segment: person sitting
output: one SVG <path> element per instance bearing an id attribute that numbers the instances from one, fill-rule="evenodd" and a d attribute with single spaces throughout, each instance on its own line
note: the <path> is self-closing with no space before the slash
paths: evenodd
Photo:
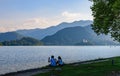
<path id="1" fill-rule="evenodd" d="M 51 58 L 51 60 L 49 56 L 48 61 L 49 63 L 50 61 L 50 66 L 56 66 L 56 60 L 52 54 Z"/>
<path id="2" fill-rule="evenodd" d="M 48 57 L 48 61 L 50 64 L 50 57 Z"/>
<path id="3" fill-rule="evenodd" d="M 57 62 L 58 66 L 63 66 L 63 62 L 61 57 L 59 55 L 58 57 L 58 61 Z"/>

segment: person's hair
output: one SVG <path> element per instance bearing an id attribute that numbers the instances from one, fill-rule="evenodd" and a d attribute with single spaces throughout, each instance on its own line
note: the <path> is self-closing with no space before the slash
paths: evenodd
<path id="1" fill-rule="evenodd" d="M 51 57 L 52 58 L 54 58 L 53 54 Z"/>
<path id="2" fill-rule="evenodd" d="M 60 55 L 59 57 L 58 55 L 58 59 L 61 59 Z"/>

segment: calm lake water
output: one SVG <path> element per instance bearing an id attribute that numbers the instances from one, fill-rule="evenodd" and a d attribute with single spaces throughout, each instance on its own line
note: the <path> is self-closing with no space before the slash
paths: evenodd
<path id="1" fill-rule="evenodd" d="M 57 56 L 61 56 L 64 62 L 66 63 L 70 63 L 82 61 L 88 60 L 101 58 L 105 58 L 117 56 L 120 56 L 120 46 L 2 46 L 4 47 L 0 47 L 0 74 L 10 73 L 11 72 L 15 72 L 17 71 L 29 69 L 36 68 L 48 65 L 48 60 L 46 59 L 52 55 L 54 55 L 57 59 Z"/>

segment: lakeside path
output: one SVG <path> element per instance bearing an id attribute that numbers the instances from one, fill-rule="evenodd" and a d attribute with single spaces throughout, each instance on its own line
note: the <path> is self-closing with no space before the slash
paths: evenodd
<path id="1" fill-rule="evenodd" d="M 39 73 L 45 73 L 50 71 L 50 69 L 32 69 L 28 70 L 22 71 L 11 73 L 9 73 L 4 75 L 0 75 L 1 76 L 32 76 Z"/>
<path id="2" fill-rule="evenodd" d="M 58 73 L 58 72 L 63 71 L 64 71 L 63 68 L 64 70 L 64 66 L 66 70 L 66 67 L 69 68 L 69 66 L 72 66 L 72 68 L 77 67 L 79 67 L 79 65 L 87 65 L 88 67 L 87 68 L 93 70 L 90 68 L 92 68 L 90 64 L 94 64 L 99 63 L 109 62 L 110 60 L 110 64 L 112 67 L 111 63 L 112 65 L 111 59 L 113 59 L 113 58 L 107 58 L 105 59 L 99 59 L 87 61 L 73 63 L 64 65 L 61 69 L 61 67 L 57 67 L 51 68 L 53 67 L 47 67 L 35 69 L 28 70 L 16 72 L 15 73 L 11 73 L 3 75 L 0 75 L 1 76 L 34 76 L 32 75 L 37 76 L 64 76 L 62 75 L 58 75 Z M 120 76 L 120 75 L 119 71 L 115 72 L 117 71 L 111 70 L 109 74 L 106 76 Z M 52 71 L 54 70 L 54 73 L 51 73 L 54 75 L 45 75 L 48 74 Z M 83 66 L 82 69 L 85 70 L 83 69 L 87 67 L 85 67 Z M 96 68 L 98 67 L 98 65 L 96 67 L 94 66 L 95 69 Z M 117 57 L 117 59 L 119 58 L 120 60 L 120 57 Z M 82 76 L 86 76 L 88 75 L 84 75 Z M 70 71 L 69 69 L 68 72 Z M 70 75 L 65 75 L 68 76 Z M 95 76 L 97 75 L 92 75 Z M 115 59 L 116 59 L 115 57 L 114 60 Z M 55 73 L 56 71 L 57 73 Z M 101 67 L 101 64 L 100 65 Z"/>

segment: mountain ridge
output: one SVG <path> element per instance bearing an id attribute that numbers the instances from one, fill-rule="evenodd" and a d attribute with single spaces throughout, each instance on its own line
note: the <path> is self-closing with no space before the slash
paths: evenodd
<path id="1" fill-rule="evenodd" d="M 73 27 L 65 28 L 57 32 L 53 35 L 49 36 L 47 36 L 43 39 L 40 41 L 44 42 L 45 45 L 74 45 L 78 44 L 77 45 L 81 43 L 83 43 L 80 45 L 85 44 L 84 41 L 88 42 L 86 45 L 89 43 L 89 45 L 115 45 L 115 44 L 117 45 L 116 41 L 115 43 L 111 38 L 108 37 L 110 36 L 102 35 L 97 36 L 96 32 L 95 34 L 94 32 L 91 28 L 93 27 L 89 26 L 83 27 L 78 26 L 77 27 Z"/>
<path id="2" fill-rule="evenodd" d="M 19 39 L 23 38 L 24 36 L 16 32 L 7 32 L 5 33 L 0 33 L 0 42 L 5 41 L 7 41 Z"/>
<path id="3" fill-rule="evenodd" d="M 40 40 L 49 35 L 53 35 L 54 34 L 58 31 L 65 28 L 70 27 L 81 26 L 85 26 L 89 25 L 93 23 L 91 20 L 82 20 L 78 21 L 75 21 L 71 23 L 64 22 L 59 24 L 59 25 L 49 27 L 45 29 L 39 29 L 25 30 L 19 30 L 15 32 L 22 34 L 24 36 L 26 36 L 34 38 Z"/>

